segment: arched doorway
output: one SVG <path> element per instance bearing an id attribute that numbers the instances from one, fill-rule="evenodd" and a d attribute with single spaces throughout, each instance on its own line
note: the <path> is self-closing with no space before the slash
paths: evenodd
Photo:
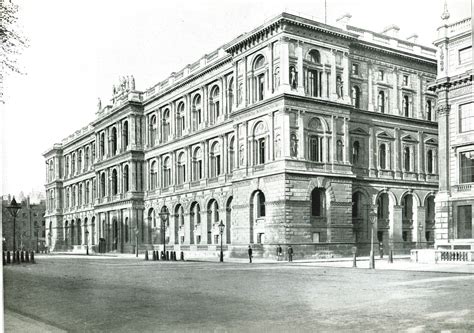
<path id="1" fill-rule="evenodd" d="M 370 227 L 368 219 L 368 199 L 366 195 L 360 191 L 356 191 L 352 196 L 352 219 L 353 227 L 355 238 L 355 243 L 365 243 L 370 241 Z"/>
<path id="2" fill-rule="evenodd" d="M 82 229 L 81 220 L 79 219 L 78 218 L 76 222 L 77 232 L 77 245 L 81 245 L 82 243 Z"/>
<path id="3" fill-rule="evenodd" d="M 183 244 L 185 241 L 185 235 L 184 214 L 184 210 L 181 204 L 177 204 L 175 208 L 174 221 L 174 232 L 175 244 Z"/>
<path id="4" fill-rule="evenodd" d="M 71 220 L 70 233 L 70 244 L 71 246 L 75 245 L 75 221 L 73 220 Z"/>
<path id="5" fill-rule="evenodd" d="M 250 198 L 250 215 L 249 232 L 249 243 L 254 243 L 256 238 L 258 244 L 265 244 L 265 229 L 266 207 L 266 201 L 264 193 L 260 190 L 255 190 L 252 194 Z"/>
<path id="6" fill-rule="evenodd" d="M 374 230 L 374 234 L 376 231 L 375 240 L 376 242 L 385 244 L 389 240 L 390 218 L 390 198 L 388 193 L 384 192 L 378 196 L 377 201 L 377 223 L 376 230 Z M 371 225 L 368 229 L 370 230 Z"/>
<path id="7" fill-rule="evenodd" d="M 118 248 L 118 241 L 119 239 L 118 234 L 119 230 L 118 226 L 118 222 L 115 218 L 112 223 L 113 223 L 113 228 L 112 232 L 113 236 L 113 245 L 112 250 L 116 251 Z"/>
<path id="8" fill-rule="evenodd" d="M 435 218 L 435 200 L 434 202 L 435 196 L 431 195 L 426 198 L 425 203 L 425 238 L 427 245 L 427 247 L 431 247 L 434 243 Z"/>
<path id="9" fill-rule="evenodd" d="M 199 203 L 195 202 L 193 202 L 190 207 L 190 243 L 193 244 L 200 244 L 201 240 L 201 216 L 200 207 Z"/>
<path id="10" fill-rule="evenodd" d="M 413 194 L 408 193 L 403 196 L 401 200 L 402 212 L 402 238 L 403 242 L 416 242 L 419 236 L 418 233 L 418 229 L 416 215 L 416 211 L 417 207 L 415 199 Z"/>
<path id="11" fill-rule="evenodd" d="M 211 199 L 208 204 L 207 209 L 207 244 L 218 244 L 219 242 L 219 235 L 218 228 L 213 228 L 214 225 L 218 226 L 219 222 L 219 206 L 216 200 L 215 199 Z"/>

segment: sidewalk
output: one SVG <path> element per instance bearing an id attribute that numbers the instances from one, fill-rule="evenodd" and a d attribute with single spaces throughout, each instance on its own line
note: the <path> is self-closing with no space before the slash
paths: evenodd
<path id="1" fill-rule="evenodd" d="M 61 332 L 66 332 L 66 331 L 45 323 L 34 319 L 30 317 L 25 316 L 11 310 L 5 309 L 4 314 L 4 332 L 12 332 L 19 333 L 26 332 L 24 333 L 39 332 L 54 332 L 52 333 Z"/>
<path id="2" fill-rule="evenodd" d="M 409 255 L 394 255 L 394 263 L 388 263 L 388 257 L 381 258 L 375 257 L 375 270 L 396 270 L 409 271 L 450 273 L 474 274 L 474 262 L 454 263 L 424 264 L 411 262 Z M 296 259 L 291 263 L 284 261 L 276 261 L 275 258 L 253 258 L 253 264 L 266 264 L 288 266 L 295 265 L 302 266 L 352 268 L 353 264 L 353 258 L 344 258 L 314 259 L 311 258 L 301 259 Z M 137 259 L 135 254 L 108 253 L 106 254 L 91 254 L 88 256 L 84 254 L 73 254 L 67 253 L 56 253 L 48 255 L 40 254 L 36 257 L 39 261 L 43 258 L 71 258 L 94 259 L 122 259 L 144 261 L 144 254 L 140 253 Z M 218 256 L 210 256 L 208 257 L 184 257 L 187 262 L 219 262 Z M 357 269 L 369 269 L 369 257 L 357 257 Z M 224 257 L 224 263 L 248 264 L 248 258 L 230 258 Z"/>

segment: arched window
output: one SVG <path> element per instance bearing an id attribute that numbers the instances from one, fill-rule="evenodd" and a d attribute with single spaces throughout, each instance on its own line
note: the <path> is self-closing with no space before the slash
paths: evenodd
<path id="1" fill-rule="evenodd" d="M 220 115 L 220 105 L 221 107 L 220 98 L 220 90 L 218 86 L 214 86 L 211 91 L 210 106 L 210 123 L 214 125 L 217 121 L 217 119 Z"/>
<path id="2" fill-rule="evenodd" d="M 405 118 L 410 116 L 409 107 L 409 96 L 407 95 L 403 95 L 403 110 Z"/>
<path id="3" fill-rule="evenodd" d="M 125 165 L 123 171 L 123 190 L 124 192 L 128 192 L 129 190 L 129 169 L 128 165 Z"/>
<path id="4" fill-rule="evenodd" d="M 210 155 L 211 164 L 210 169 L 211 177 L 217 177 L 221 172 L 221 148 L 219 143 L 215 142 L 212 146 L 211 151 L 211 157 Z"/>
<path id="5" fill-rule="evenodd" d="M 162 121 L 162 142 L 167 142 L 169 138 L 170 134 L 170 111 L 169 109 L 165 109 L 163 112 Z"/>
<path id="6" fill-rule="evenodd" d="M 433 174 L 434 168 L 434 161 L 433 152 L 431 149 L 427 151 L 427 171 L 429 174 Z"/>
<path id="7" fill-rule="evenodd" d="M 100 157 L 103 158 L 105 154 L 105 134 L 103 131 L 100 135 L 99 149 Z"/>
<path id="8" fill-rule="evenodd" d="M 74 153 L 72 154 L 71 169 L 72 175 L 75 175 L 76 173 L 76 154 Z"/>
<path id="9" fill-rule="evenodd" d="M 429 100 L 429 98 L 426 102 L 426 119 L 430 121 L 431 121 L 433 120 L 432 116 L 433 118 L 432 112 L 433 114 L 433 105 L 432 100 Z"/>
<path id="10" fill-rule="evenodd" d="M 229 113 L 232 112 L 233 108 L 234 98 L 234 79 L 232 78 L 230 78 L 228 85 L 228 107 Z"/>
<path id="11" fill-rule="evenodd" d="M 258 191 L 256 194 L 256 208 L 257 218 L 264 217 L 266 216 L 265 205 L 265 197 L 263 193 L 264 192 Z"/>
<path id="12" fill-rule="evenodd" d="M 176 126 L 177 134 L 176 132 L 177 137 L 181 137 L 185 128 L 185 106 L 183 102 L 180 102 L 177 108 L 177 122 Z"/>
<path id="13" fill-rule="evenodd" d="M 321 59 L 319 51 L 315 50 L 311 50 L 308 54 L 306 60 L 307 60 L 306 81 L 306 93 L 313 97 L 323 97 L 323 69 L 321 66 Z"/>
<path id="14" fill-rule="evenodd" d="M 254 80 L 253 81 L 254 101 L 259 101 L 263 100 L 264 96 L 265 88 L 265 59 L 263 56 L 259 55 L 255 60 L 254 62 L 253 69 Z"/>
<path id="15" fill-rule="evenodd" d="M 117 170 L 115 169 L 113 169 L 112 174 L 112 195 L 116 195 L 118 192 L 117 174 Z"/>
<path id="16" fill-rule="evenodd" d="M 381 193 L 377 200 L 377 217 L 380 219 L 388 219 L 389 215 L 389 198 L 387 193 Z"/>
<path id="17" fill-rule="evenodd" d="M 383 91 L 379 91 L 378 96 L 378 111 L 381 113 L 385 113 L 385 92 Z"/>
<path id="18" fill-rule="evenodd" d="M 194 98 L 193 102 L 192 111 L 192 121 L 193 131 L 194 131 L 198 130 L 200 125 L 202 121 L 202 117 L 201 100 L 201 96 L 197 94 Z"/>
<path id="19" fill-rule="evenodd" d="M 352 103 L 355 108 L 360 108 L 360 88 L 357 86 L 353 86 L 352 89 Z"/>
<path id="20" fill-rule="evenodd" d="M 323 162 L 324 140 L 324 131 L 320 119 L 314 118 L 309 122 L 308 129 L 308 138 L 309 136 L 308 142 L 309 146 L 308 153 L 309 160 L 315 162 Z"/>
<path id="21" fill-rule="evenodd" d="M 150 119 L 149 130 L 150 135 L 149 138 L 149 145 L 153 147 L 156 143 L 157 125 L 157 120 L 156 115 L 152 115 Z"/>
<path id="22" fill-rule="evenodd" d="M 405 171 L 411 171 L 411 156 L 410 147 L 405 147 L 404 150 L 404 167 Z"/>
<path id="23" fill-rule="evenodd" d="M 263 164 L 266 162 L 267 146 L 267 130 L 265 124 L 262 122 L 260 122 L 255 125 L 254 130 L 254 165 Z"/>
<path id="24" fill-rule="evenodd" d="M 129 241 L 129 226 L 128 217 L 126 217 L 125 220 L 124 230 L 125 238 L 125 243 L 128 243 Z"/>
<path id="25" fill-rule="evenodd" d="M 413 195 L 409 194 L 407 194 L 403 197 L 402 202 L 402 214 L 404 219 L 412 220 L 413 218 Z"/>
<path id="26" fill-rule="evenodd" d="M 164 159 L 163 166 L 163 188 L 166 188 L 170 186 L 171 184 L 171 170 L 170 159 L 171 158 L 167 157 Z"/>
<path id="27" fill-rule="evenodd" d="M 234 168 L 235 162 L 235 140 L 233 136 L 230 141 L 229 148 L 229 152 L 228 150 L 229 155 L 228 162 L 228 172 L 231 173 L 232 173 Z"/>
<path id="28" fill-rule="evenodd" d="M 106 193 L 106 180 L 105 173 L 102 173 L 101 176 L 100 183 L 101 181 L 100 186 L 101 197 L 105 197 Z"/>
<path id="29" fill-rule="evenodd" d="M 69 154 L 66 158 L 65 171 L 65 177 L 69 177 L 71 175 L 69 174 L 70 168 L 70 159 Z"/>
<path id="30" fill-rule="evenodd" d="M 326 205 L 325 198 L 325 190 L 320 188 L 314 188 L 311 194 L 311 215 L 314 216 L 321 217 L 325 216 Z"/>
<path id="31" fill-rule="evenodd" d="M 123 146 L 126 150 L 129 144 L 129 134 L 128 121 L 124 121 L 122 128 L 122 138 Z"/>
<path id="32" fill-rule="evenodd" d="M 77 187 L 75 184 L 72 188 L 72 207 L 75 207 L 77 203 L 76 199 L 77 195 Z"/>
<path id="33" fill-rule="evenodd" d="M 111 134 L 111 152 L 112 156 L 116 155 L 117 153 L 117 131 L 116 127 L 112 127 Z"/>
<path id="34" fill-rule="evenodd" d="M 158 162 L 154 161 L 151 163 L 150 172 L 150 190 L 153 190 L 157 188 L 157 163 Z"/>
<path id="35" fill-rule="evenodd" d="M 82 149 L 78 151 L 78 173 L 81 173 L 82 169 L 82 161 L 83 157 L 82 159 L 83 154 Z"/>
<path id="36" fill-rule="evenodd" d="M 69 208 L 70 198 L 70 189 L 69 186 L 66 190 L 65 207 L 68 208 Z"/>
<path id="37" fill-rule="evenodd" d="M 199 180 L 203 178 L 203 163 L 202 158 L 203 158 L 201 149 L 199 147 L 195 149 L 193 159 L 193 180 Z"/>
<path id="38" fill-rule="evenodd" d="M 84 157 L 84 167 L 86 171 L 89 169 L 90 152 L 90 151 L 89 147 L 86 147 Z"/>
<path id="39" fill-rule="evenodd" d="M 185 155 L 184 153 L 180 153 L 178 157 L 178 184 L 183 184 L 186 180 L 186 170 Z"/>
<path id="40" fill-rule="evenodd" d="M 379 167 L 382 169 L 386 169 L 386 146 L 384 143 L 379 146 Z"/>
<path id="41" fill-rule="evenodd" d="M 85 204 L 89 204 L 90 202 L 90 181 L 87 181 L 85 184 Z"/>
<path id="42" fill-rule="evenodd" d="M 80 185 L 79 183 L 78 190 L 78 206 L 81 206 L 82 204 L 83 191 L 83 187 L 82 182 Z"/>
<path id="43" fill-rule="evenodd" d="M 337 145 L 336 150 L 337 148 L 336 157 L 338 162 L 342 162 L 343 160 L 344 145 L 343 144 L 341 140 L 337 140 L 336 147 Z"/>
<path id="44" fill-rule="evenodd" d="M 359 141 L 355 141 L 353 142 L 352 153 L 352 162 L 353 164 L 357 164 L 359 163 L 360 147 Z"/>

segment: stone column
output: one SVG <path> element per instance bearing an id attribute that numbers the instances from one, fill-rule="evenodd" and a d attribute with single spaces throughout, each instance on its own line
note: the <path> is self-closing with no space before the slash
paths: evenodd
<path id="1" fill-rule="evenodd" d="M 267 48 L 267 59 L 269 59 L 269 65 L 267 85 L 267 91 L 266 96 L 270 96 L 273 92 L 274 82 L 273 71 L 274 73 L 274 62 L 273 47 L 273 43 L 270 43 Z"/>
<path id="2" fill-rule="evenodd" d="M 226 135 L 222 135 L 221 138 L 221 142 L 222 144 L 221 149 L 222 153 L 221 160 L 221 174 L 225 174 L 227 173 L 228 155 L 229 157 L 228 150 L 229 152 L 228 141 L 228 136 Z"/>
<path id="3" fill-rule="evenodd" d="M 234 149 L 234 157 L 235 155 L 234 162 L 234 168 L 240 169 L 238 168 L 242 167 L 240 165 L 240 144 L 239 129 L 239 125 L 237 124 L 235 125 L 233 125 L 234 135 L 234 140 L 235 144 Z"/>
<path id="4" fill-rule="evenodd" d="M 206 84 L 202 89 L 202 95 L 203 97 L 201 102 L 202 112 L 202 122 L 203 122 L 205 127 L 207 127 L 208 123 L 209 116 L 208 113 L 208 107 L 209 103 L 208 96 L 208 87 Z"/>
<path id="5" fill-rule="evenodd" d="M 176 108 L 177 110 L 176 102 L 174 101 L 169 104 L 170 110 L 170 122 L 169 126 L 170 130 L 168 141 L 169 141 L 173 140 L 176 136 L 177 131 L 176 128 L 176 122 L 177 124 L 176 117 Z"/>
<path id="6" fill-rule="evenodd" d="M 239 96 L 239 89 L 238 91 L 239 83 L 238 62 L 238 61 L 235 61 L 233 68 L 234 76 L 234 83 L 235 85 L 234 90 L 233 109 L 238 109 L 236 108 L 241 106 L 238 104 Z"/>
<path id="7" fill-rule="evenodd" d="M 287 92 L 291 91 L 289 80 L 289 41 L 287 37 L 282 37 L 280 40 L 280 83 L 279 92 Z"/>
<path id="8" fill-rule="evenodd" d="M 373 66 L 372 62 L 369 61 L 368 64 L 368 110 L 370 111 L 374 111 L 374 103 L 373 98 L 374 100 L 373 87 Z"/>
<path id="9" fill-rule="evenodd" d="M 424 158 L 425 154 L 424 145 L 424 132 L 422 131 L 418 131 L 418 135 L 417 154 L 417 166 L 416 171 L 418 174 L 419 179 L 424 180 L 426 179 L 425 168 Z"/>
<path id="10" fill-rule="evenodd" d="M 302 42 L 298 42 L 298 44 L 296 48 L 297 64 L 297 74 L 298 72 L 297 83 L 298 83 L 297 92 L 304 95 L 304 86 L 303 81 L 304 83 L 303 66 L 303 46 L 302 48 L 303 43 Z"/>
<path id="11" fill-rule="evenodd" d="M 304 132 L 304 111 L 302 110 L 298 110 L 298 120 L 297 118 L 298 124 L 298 141 L 297 148 L 298 146 L 297 156 L 300 160 L 305 158 L 305 148 L 304 141 L 305 137 Z"/>
<path id="12" fill-rule="evenodd" d="M 350 102 L 350 74 L 349 59 L 348 55 L 349 56 L 348 52 L 344 52 L 343 55 L 343 97 L 344 101 L 348 101 Z"/>
<path id="13" fill-rule="evenodd" d="M 206 180 L 209 176 L 209 171 L 208 173 L 209 165 L 209 153 L 208 142 L 206 141 L 202 141 L 201 143 L 203 150 L 203 178 L 206 178 Z"/>
<path id="14" fill-rule="evenodd" d="M 329 158 L 330 158 L 329 162 L 333 165 L 331 166 L 334 167 L 334 162 L 338 160 L 336 159 L 337 145 L 337 131 L 336 126 L 337 116 L 332 116 L 331 119 L 331 140 Z"/>
<path id="15" fill-rule="evenodd" d="M 248 88 L 249 90 L 248 83 L 248 75 L 247 70 L 248 72 L 247 63 L 247 57 L 245 57 L 242 59 L 243 63 L 243 106 L 245 107 L 248 105 L 249 101 L 249 93 Z"/>
<path id="16" fill-rule="evenodd" d="M 401 169 L 402 154 L 401 149 L 400 132 L 400 128 L 396 127 L 395 129 L 394 127 L 394 147 L 393 162 L 395 174 L 395 178 L 401 178 L 402 174 Z"/>
<path id="17" fill-rule="evenodd" d="M 268 146 L 269 152 L 269 160 L 272 161 L 275 159 L 274 152 L 275 139 L 274 130 L 274 113 L 272 112 L 268 114 L 269 124 L 270 124 L 269 133 L 269 142 Z"/>
<path id="18" fill-rule="evenodd" d="M 336 50 L 332 50 L 331 59 L 330 58 L 331 63 L 331 67 L 330 84 L 329 83 L 330 91 L 330 99 L 335 100 L 337 100 L 336 85 L 336 78 L 337 74 L 336 67 L 336 56 L 337 52 Z"/>
<path id="19" fill-rule="evenodd" d="M 389 215 L 389 243 L 391 248 L 401 247 L 402 239 L 402 206 L 398 205 L 393 205 Z M 389 204 L 392 205 L 392 203 Z"/>
<path id="20" fill-rule="evenodd" d="M 351 150 L 350 147 L 349 128 L 349 120 L 346 116 L 344 119 L 344 162 L 345 164 L 349 164 L 350 162 L 350 154 Z"/>
<path id="21" fill-rule="evenodd" d="M 414 212 L 414 215 L 413 230 L 417 232 L 413 232 L 413 241 L 417 242 L 418 243 L 426 243 L 426 237 L 425 233 L 426 229 L 426 214 L 425 207 L 423 206 L 420 206 L 416 207 L 416 212 Z M 420 224 L 422 226 L 422 230 L 420 232 L 419 228 Z M 416 199 L 412 202 L 415 204 Z"/>
<path id="22" fill-rule="evenodd" d="M 370 135 L 369 140 L 369 176 L 373 177 L 377 174 L 375 172 L 377 168 L 377 166 L 376 168 L 377 162 L 375 157 L 378 156 L 378 148 L 376 144 L 376 142 L 375 131 L 373 127 L 370 127 L 369 131 Z"/>
<path id="23" fill-rule="evenodd" d="M 395 68 L 393 72 L 393 95 L 392 99 L 394 107 L 393 108 L 393 113 L 396 115 L 400 115 L 399 102 L 399 77 L 398 68 Z"/>

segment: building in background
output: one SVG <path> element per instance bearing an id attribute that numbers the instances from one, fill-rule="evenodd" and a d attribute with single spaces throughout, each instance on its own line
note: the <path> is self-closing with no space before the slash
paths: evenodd
<path id="1" fill-rule="evenodd" d="M 97 119 L 45 152 L 47 179 L 46 189 L 47 205 L 46 220 L 53 250 L 84 251 L 90 245 L 94 251 L 101 241 L 108 251 L 132 252 L 137 244 L 140 249 L 161 248 L 164 241 L 169 249 L 188 251 L 215 251 L 222 238 L 229 255 L 244 254 L 249 243 L 253 245 L 255 254 L 272 255 L 277 244 L 292 244 L 297 255 L 313 255 L 319 252 L 348 252 L 354 244 L 363 249 L 368 248 L 373 230 L 376 242 L 401 250 L 432 242 L 434 233 L 434 198 L 438 185 L 438 140 L 435 110 L 436 95 L 426 87 L 436 79 L 435 49 L 416 44 L 416 34 L 406 39 L 398 37 L 399 28 L 393 25 L 378 33 L 349 25 L 349 14 L 340 18 L 336 27 L 287 13 L 283 13 L 253 30 L 238 37 L 143 92 L 135 90 L 134 77 L 124 77 L 114 86 L 111 104 L 104 107 L 99 103 Z M 161 221 L 160 212 L 170 212 L 168 219 Z M 221 236 L 218 225 L 222 222 L 226 227 Z"/>
<path id="2" fill-rule="evenodd" d="M 438 37 L 434 43 L 438 52 L 438 72 L 436 82 L 431 88 L 438 95 L 437 110 L 439 122 L 439 139 L 440 186 L 436 201 L 436 244 L 438 248 L 463 249 L 474 249 L 473 223 L 474 219 L 474 91 L 473 78 L 474 70 L 472 40 L 473 23 L 470 17 L 454 22 L 449 22 L 449 14 L 446 7 L 442 17 L 443 23 L 438 29 Z"/>
<path id="3" fill-rule="evenodd" d="M 19 204 L 21 204 L 21 208 L 18 212 L 15 224 L 16 243 L 18 248 L 43 251 L 46 244 L 45 205 L 45 201 L 41 200 L 37 203 L 32 203 L 29 196 L 25 196 L 21 202 L 19 199 Z M 13 250 L 13 218 L 7 208 L 10 204 L 12 199 L 11 195 L 2 196 L 2 237 L 7 250 Z M 36 245 L 38 240 L 38 246 Z"/>

